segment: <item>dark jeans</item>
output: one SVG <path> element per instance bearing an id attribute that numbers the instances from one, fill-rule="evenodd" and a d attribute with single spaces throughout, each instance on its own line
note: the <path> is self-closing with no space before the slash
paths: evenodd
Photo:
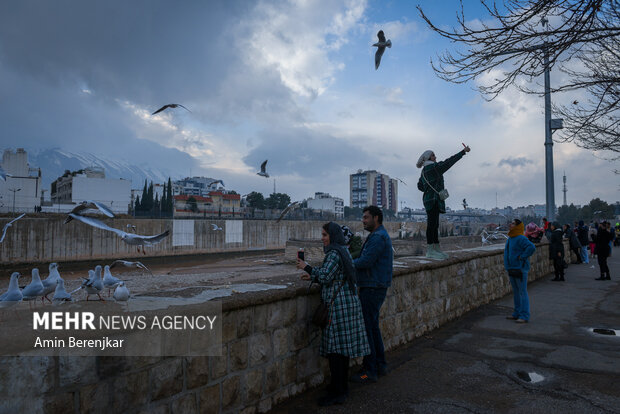
<path id="1" fill-rule="evenodd" d="M 328 388 L 328 394 L 335 396 L 346 394 L 348 394 L 348 379 L 349 357 L 339 354 L 331 353 L 327 355 L 329 363 L 331 376 L 331 382 Z"/>
<path id="2" fill-rule="evenodd" d="M 560 258 L 557 257 L 553 259 L 553 263 L 555 276 L 556 279 L 564 279 L 564 262 L 563 258 L 559 257 Z"/>
<path id="3" fill-rule="evenodd" d="M 607 256 L 604 256 L 600 254 L 597 257 L 598 262 L 600 269 L 601 276 L 605 274 L 609 276 L 609 268 L 607 262 Z"/>
<path id="4" fill-rule="evenodd" d="M 385 358 L 384 346 L 379 326 L 379 319 L 380 309 L 386 297 L 387 288 L 377 288 L 363 287 L 359 289 L 359 298 L 361 303 L 364 322 L 371 353 L 363 358 L 363 365 L 365 370 L 372 375 L 377 376 L 380 368 L 384 370 L 387 366 Z"/>
<path id="5" fill-rule="evenodd" d="M 576 256 L 577 257 L 576 262 L 577 263 L 579 264 L 582 263 L 580 248 L 579 248 L 576 247 L 571 249 Z"/>
<path id="6" fill-rule="evenodd" d="M 427 244 L 439 244 L 439 236 L 438 232 L 439 224 L 439 208 L 436 204 L 430 211 L 427 211 L 427 228 L 426 232 Z"/>

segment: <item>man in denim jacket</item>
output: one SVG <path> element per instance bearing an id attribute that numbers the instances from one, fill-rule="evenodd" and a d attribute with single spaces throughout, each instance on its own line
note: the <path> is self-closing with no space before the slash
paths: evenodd
<path id="1" fill-rule="evenodd" d="M 382 224 L 383 216 L 381 209 L 375 206 L 368 206 L 363 211 L 362 222 L 365 230 L 370 232 L 363 246 L 360 257 L 353 261 L 356 271 L 363 316 L 371 352 L 370 355 L 364 356 L 362 372 L 352 377 L 352 381 L 364 383 L 377 381 L 378 376 L 387 373 L 387 366 L 379 323 L 380 309 L 386 297 L 387 288 L 391 285 L 393 264 L 393 252 L 391 240 L 386 230 Z"/>

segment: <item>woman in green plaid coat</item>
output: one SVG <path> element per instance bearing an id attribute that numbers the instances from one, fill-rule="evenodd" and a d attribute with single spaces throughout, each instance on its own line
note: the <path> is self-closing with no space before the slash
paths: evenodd
<path id="1" fill-rule="evenodd" d="M 320 405 L 330 405 L 344 403 L 348 394 L 348 377 L 349 359 L 366 355 L 370 353 L 368 342 L 359 299 L 356 293 L 355 278 L 355 272 L 350 254 L 344 243 L 344 237 L 341 227 L 335 223 L 331 222 L 324 225 L 322 229 L 322 240 L 324 247 L 325 257 L 323 263 L 320 267 L 312 267 L 298 258 L 297 267 L 309 273 L 301 278 L 305 280 L 311 280 L 321 285 L 321 296 L 323 301 L 330 309 L 330 321 L 323 331 L 320 347 L 320 355 L 328 358 L 331 372 L 331 381 L 327 395 L 319 400 Z"/>

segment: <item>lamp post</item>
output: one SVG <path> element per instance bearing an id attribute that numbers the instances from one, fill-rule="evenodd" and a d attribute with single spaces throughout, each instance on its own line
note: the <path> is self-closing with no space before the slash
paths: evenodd
<path id="1" fill-rule="evenodd" d="M 21 188 L 17 189 L 12 188 L 7 190 L 13 192 L 13 206 L 12 211 L 14 214 L 15 210 L 15 206 L 16 192 L 21 191 Z"/>

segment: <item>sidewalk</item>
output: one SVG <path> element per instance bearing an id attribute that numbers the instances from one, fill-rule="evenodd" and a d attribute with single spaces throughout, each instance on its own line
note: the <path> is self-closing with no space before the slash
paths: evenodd
<path id="1" fill-rule="evenodd" d="M 512 294 L 471 312 L 456 320 L 407 345 L 389 353 L 387 357 L 391 372 L 377 383 L 364 385 L 350 383 L 350 396 L 344 405 L 321 408 L 315 402 L 323 393 L 322 389 L 313 390 L 273 408 L 272 413 L 343 413 L 366 412 L 397 413 L 620 413 L 620 302 L 620 249 L 616 249 L 608 261 L 611 272 L 612 281 L 595 281 L 599 274 L 596 259 L 589 264 L 571 265 L 566 271 L 566 282 L 551 282 L 552 275 L 530 284 L 528 290 L 531 303 L 531 323 L 520 325 L 504 318 L 512 313 Z M 592 328 L 615 328 L 617 336 L 609 336 L 593 333 Z M 531 382 L 521 379 L 527 373 Z"/>

